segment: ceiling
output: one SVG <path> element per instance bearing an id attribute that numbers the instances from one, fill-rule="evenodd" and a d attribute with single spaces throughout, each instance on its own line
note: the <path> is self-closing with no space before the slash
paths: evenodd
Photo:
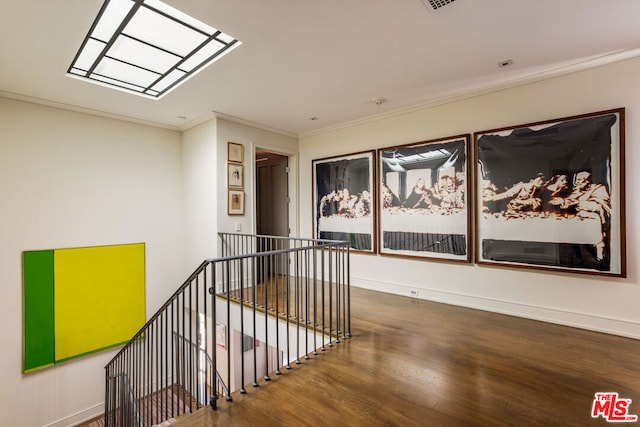
<path id="1" fill-rule="evenodd" d="M 421 0 L 164 0 L 170 5 L 239 39 L 243 44 L 158 101 L 147 99 L 64 76 L 101 6 L 103 0 L 0 0 L 0 95 L 114 117 L 119 117 L 173 129 L 185 129 L 215 115 L 295 136 L 301 136 L 362 119 L 479 92 L 640 55 L 640 0 L 458 0 L 434 11 Z M 501 68 L 497 64 L 512 59 L 513 65 Z"/>

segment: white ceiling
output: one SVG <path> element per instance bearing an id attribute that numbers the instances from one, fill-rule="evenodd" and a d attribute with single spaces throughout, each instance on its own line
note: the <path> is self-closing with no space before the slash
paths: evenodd
<path id="1" fill-rule="evenodd" d="M 160 100 L 151 100 L 66 77 L 66 71 L 101 6 L 103 0 L 0 0 L 0 95 L 145 122 L 182 130 L 215 114 L 296 136 L 357 120 L 457 96 L 576 70 L 592 65 L 640 55 L 640 0 L 458 0 L 435 11 L 418 0 L 165 0 L 168 4 L 243 41 L 242 45 Z M 514 65 L 499 69 L 498 62 L 512 58 Z M 379 105 L 372 101 L 378 98 L 387 100 Z"/>

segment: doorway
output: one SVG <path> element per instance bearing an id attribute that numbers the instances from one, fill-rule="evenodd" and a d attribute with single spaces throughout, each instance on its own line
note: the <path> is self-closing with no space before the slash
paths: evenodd
<path id="1" fill-rule="evenodd" d="M 288 165 L 289 160 L 287 156 L 261 150 L 256 150 L 255 162 L 256 170 L 256 230 L 258 235 L 275 236 L 289 236 L 290 232 L 289 222 Z M 278 255 L 276 263 L 266 262 L 269 258 L 264 258 L 257 264 L 257 273 L 260 283 L 265 284 L 278 279 L 272 274 L 277 274 L 278 269 L 273 265 L 285 265 L 287 255 Z M 258 251 L 262 252 L 277 249 L 285 249 L 289 246 L 283 241 L 275 242 L 271 239 L 258 239 Z"/>
<path id="2" fill-rule="evenodd" d="M 288 157 L 283 155 L 257 149 L 255 154 L 256 176 L 256 230 L 258 235 L 289 236 L 290 232 L 289 221 L 289 206 Z"/>

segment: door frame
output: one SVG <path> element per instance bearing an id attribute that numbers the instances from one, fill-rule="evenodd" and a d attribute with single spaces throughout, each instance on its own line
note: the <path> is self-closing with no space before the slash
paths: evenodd
<path id="1" fill-rule="evenodd" d="M 294 237 L 299 236 L 299 222 L 298 195 L 299 169 L 298 165 L 299 157 L 296 152 L 290 152 L 261 146 L 253 145 L 252 150 L 252 161 L 251 165 L 254 189 L 253 202 L 254 209 L 252 215 L 252 228 L 253 234 L 257 234 L 257 214 L 258 190 L 254 180 L 257 178 L 257 171 L 256 152 L 260 151 L 264 151 L 288 157 L 288 166 L 289 170 L 288 177 L 288 195 L 289 199 L 288 214 L 289 236 Z"/>

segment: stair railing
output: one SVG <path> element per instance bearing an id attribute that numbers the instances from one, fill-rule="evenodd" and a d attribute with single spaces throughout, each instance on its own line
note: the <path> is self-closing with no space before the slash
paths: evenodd
<path id="1" fill-rule="evenodd" d="M 245 392 L 247 383 L 259 387 L 258 376 L 269 382 L 271 373 L 281 375 L 280 367 L 291 369 L 291 362 L 301 363 L 300 358 L 306 359 L 350 336 L 350 314 L 349 249 L 347 242 L 219 233 L 222 257 L 204 261 L 106 366 L 105 426 L 144 427 L 154 425 L 197 409 L 208 403 L 215 409 L 220 396 L 231 402 L 233 391 Z M 117 382 L 113 379 L 119 376 L 125 377 L 130 399 L 118 398 Z M 239 378 L 232 374 L 232 363 L 242 366 Z M 221 324 L 226 336 L 216 338 L 216 324 Z M 218 363 L 218 351 L 226 352 L 227 363 Z M 264 359 L 258 360 L 257 346 L 263 346 Z M 232 339 L 234 331 L 243 339 Z M 247 344 L 250 340 L 253 344 L 253 352 Z"/>
<path id="2" fill-rule="evenodd" d="M 117 400 L 121 409 L 112 415 L 116 417 L 119 425 L 129 425 L 138 427 L 142 426 L 139 408 L 132 392 L 127 375 L 123 373 L 120 373 L 107 378 L 112 399 Z"/>
<path id="3" fill-rule="evenodd" d="M 194 394 L 192 390 L 188 390 L 189 394 L 193 396 L 195 394 L 201 405 L 209 404 L 208 397 L 214 395 L 219 396 L 230 396 L 230 392 L 229 389 L 220 375 L 215 369 L 213 360 L 204 348 L 199 348 L 197 343 L 187 341 L 183 336 L 178 333 L 174 333 L 174 337 L 176 341 L 184 342 L 194 350 L 193 353 L 204 359 L 206 363 L 204 366 L 204 371 L 199 372 L 202 375 L 206 375 L 206 378 L 210 378 L 214 371 L 215 373 L 215 381 L 213 385 L 200 379 L 198 386 L 199 387 Z M 180 369 L 177 370 L 182 372 L 182 368 L 185 361 L 179 361 Z M 210 393 L 212 389 L 216 389 L 216 393 Z M 178 381 L 184 388 L 185 384 Z M 202 364 L 199 368 L 203 369 Z"/>
<path id="4" fill-rule="evenodd" d="M 322 319 L 322 329 L 329 328 L 344 338 L 351 337 L 350 310 L 350 267 L 349 258 L 350 254 L 348 242 L 300 238 L 220 232 L 219 236 L 221 256 L 226 257 L 249 253 L 269 252 L 275 256 L 261 257 L 258 263 L 252 266 L 259 282 L 270 284 L 266 295 L 274 294 L 277 282 L 273 278 L 279 275 L 290 280 L 296 280 L 298 286 L 291 286 L 285 289 L 291 303 L 296 302 L 295 310 L 291 309 L 290 313 L 304 315 L 309 319 L 309 313 L 317 314 L 318 310 L 308 306 L 313 303 L 335 305 L 327 314 L 333 317 Z M 313 287 L 314 285 L 325 290 L 321 295 L 327 299 L 315 301 L 307 298 L 314 295 L 311 291 L 305 293 L 307 286 Z M 269 309 L 273 310 L 278 301 L 261 299 L 254 301 L 251 294 L 245 295 L 245 300 L 263 306 L 270 303 Z M 232 294 L 242 287 L 237 279 L 230 282 Z M 232 277 L 240 272 L 236 270 L 231 272 Z M 251 266 L 244 263 L 245 271 Z M 259 294 L 263 299 L 266 294 Z"/>
<path id="5" fill-rule="evenodd" d="M 173 338 L 174 333 L 188 334 L 191 340 L 199 331 L 199 325 L 192 321 L 193 309 L 197 307 L 196 313 L 203 309 L 205 316 L 210 314 L 211 304 L 198 307 L 199 302 L 209 300 L 206 286 L 202 281 L 201 275 L 206 273 L 211 261 L 207 260 L 201 264 L 189 278 L 118 353 L 105 367 L 107 380 L 105 399 L 105 425 L 129 427 L 150 426 L 192 411 L 199 406 L 188 390 L 193 390 L 196 383 L 198 359 L 191 348 L 183 342 L 176 342 Z M 123 414 L 130 411 L 130 405 L 122 405 L 118 399 L 114 399 L 113 382 L 108 379 L 117 375 L 126 375 L 133 398 L 138 408 L 140 423 L 133 423 L 131 417 Z"/>

